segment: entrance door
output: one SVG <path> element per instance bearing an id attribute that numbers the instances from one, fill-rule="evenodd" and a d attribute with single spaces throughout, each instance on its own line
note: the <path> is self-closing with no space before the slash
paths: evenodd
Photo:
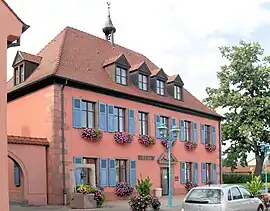
<path id="1" fill-rule="evenodd" d="M 169 185 L 168 184 L 169 180 L 168 175 L 168 167 L 164 167 L 166 168 L 161 168 L 161 181 L 162 195 L 168 195 L 168 189 Z"/>

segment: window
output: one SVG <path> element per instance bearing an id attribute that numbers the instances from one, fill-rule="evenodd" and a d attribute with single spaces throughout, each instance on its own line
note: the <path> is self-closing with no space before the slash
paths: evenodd
<path id="1" fill-rule="evenodd" d="M 230 189 L 228 192 L 228 201 L 231 201 L 232 200 L 231 191 Z"/>
<path id="2" fill-rule="evenodd" d="M 192 163 L 190 162 L 186 162 L 185 165 L 185 181 L 188 182 L 192 182 Z"/>
<path id="3" fill-rule="evenodd" d="M 138 86 L 140 90 L 147 91 L 148 89 L 148 77 L 144 75 L 140 74 L 139 73 L 138 80 L 139 78 L 138 82 Z"/>
<path id="4" fill-rule="evenodd" d="M 211 144 L 211 127 L 209 125 L 205 125 L 205 143 L 207 144 Z"/>
<path id="5" fill-rule="evenodd" d="M 202 189 L 192 189 L 190 193 L 187 197 L 185 201 L 185 203 L 191 203 L 206 204 L 204 203 L 211 204 L 220 204 L 222 199 L 224 196 L 224 194 L 222 190 L 218 189 L 208 189 L 210 188 L 205 189 L 201 188 Z"/>
<path id="6" fill-rule="evenodd" d="M 191 140 L 191 122 L 187 121 L 184 121 L 184 140 L 187 141 Z"/>
<path id="7" fill-rule="evenodd" d="M 241 191 L 243 196 L 245 199 L 250 198 L 252 198 L 252 194 L 245 188 L 243 187 L 239 187 L 240 191 Z"/>
<path id="8" fill-rule="evenodd" d="M 165 91 L 164 92 L 165 86 L 165 82 L 160 80 L 157 80 L 157 87 L 156 85 L 157 94 L 162 95 L 164 95 Z"/>
<path id="9" fill-rule="evenodd" d="M 241 193 L 237 187 L 233 187 L 232 189 L 231 187 L 231 191 L 233 200 L 243 199 L 241 198 L 243 198 L 241 194 Z"/>
<path id="10" fill-rule="evenodd" d="M 24 70 L 23 65 L 21 65 L 19 66 L 20 72 L 20 82 L 23 82 L 25 79 Z"/>
<path id="11" fill-rule="evenodd" d="M 127 160 L 116 160 L 116 183 L 123 182 L 127 182 Z"/>
<path id="12" fill-rule="evenodd" d="M 181 87 L 179 86 L 174 85 L 174 98 L 178 100 L 181 100 Z"/>
<path id="13" fill-rule="evenodd" d="M 120 132 L 124 132 L 125 130 L 125 110 L 121 108 L 117 107 L 114 107 L 115 123 L 115 131 Z"/>
<path id="14" fill-rule="evenodd" d="M 118 84 L 127 85 L 127 70 L 122 68 L 117 67 L 116 70 L 116 81 Z"/>
<path id="15" fill-rule="evenodd" d="M 83 100 L 81 105 L 82 107 L 82 127 L 85 128 L 94 128 L 94 104 L 90 102 L 84 101 Z"/>
<path id="16" fill-rule="evenodd" d="M 139 134 L 142 135 L 147 135 L 148 133 L 148 114 L 143 112 L 139 112 Z"/>
<path id="17" fill-rule="evenodd" d="M 97 185 L 98 181 L 97 176 L 97 171 L 93 172 L 92 169 L 88 168 L 82 168 L 82 174 L 81 172 L 82 176 L 83 184 L 87 184 L 94 185 L 93 183 L 95 182 Z M 86 164 L 91 164 L 95 166 L 95 169 L 97 169 L 97 159 L 95 158 L 83 158 L 83 163 Z"/>
<path id="18" fill-rule="evenodd" d="M 211 163 L 206 163 L 206 180 L 207 184 L 209 181 L 210 183 L 212 179 L 211 172 L 212 174 L 211 167 Z"/>
<path id="19" fill-rule="evenodd" d="M 163 125 L 169 126 L 168 121 L 168 117 L 162 116 L 160 116 L 160 124 L 165 124 Z"/>
<path id="20" fill-rule="evenodd" d="M 17 66 L 15 69 L 15 85 L 18 85 L 20 83 L 20 79 L 19 70 Z"/>

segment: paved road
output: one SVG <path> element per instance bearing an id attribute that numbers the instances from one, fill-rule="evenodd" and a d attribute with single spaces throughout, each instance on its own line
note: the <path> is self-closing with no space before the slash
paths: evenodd
<path id="1" fill-rule="evenodd" d="M 33 206 L 23 206 L 12 204 L 10 207 L 10 211 L 87 211 L 87 210 L 79 210 L 69 209 L 68 207 L 58 206 L 39 206 L 41 207 Z M 127 201 L 117 201 L 115 202 L 111 202 L 105 205 L 105 207 L 100 209 L 92 209 L 88 211 L 90 211 L 96 210 L 101 211 L 129 211 L 130 209 Z M 173 208 L 168 210 L 167 205 L 167 198 L 161 198 L 161 201 L 162 205 L 160 211 L 168 211 L 166 210 L 175 211 L 180 211 L 182 200 L 183 200 L 183 196 L 174 196 L 173 201 Z"/>

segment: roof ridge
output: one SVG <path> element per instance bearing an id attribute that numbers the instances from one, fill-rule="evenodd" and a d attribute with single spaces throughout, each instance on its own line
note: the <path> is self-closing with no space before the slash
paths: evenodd
<path id="1" fill-rule="evenodd" d="M 64 33 L 64 31 L 68 28 L 70 28 L 68 26 L 66 27 L 52 39 L 50 39 L 52 40 L 48 42 L 36 55 L 39 56 L 39 54 L 41 54 L 44 50 L 45 49 L 60 35 L 63 33 Z"/>
<path id="2" fill-rule="evenodd" d="M 30 55 L 38 57 L 42 57 L 41 56 L 33 54 L 23 51 L 19 50 L 18 52 Z"/>
<path id="3" fill-rule="evenodd" d="M 121 45 L 120 45 L 116 43 L 113 45 L 115 46 L 126 49 L 127 51 L 131 51 L 131 52 L 142 56 L 143 58 L 144 56 L 144 61 L 147 60 L 151 61 L 150 59 L 141 53 L 138 52 L 130 49 Z M 108 42 L 102 38 L 97 36 L 81 30 L 79 29 L 77 29 L 73 27 L 68 26 L 69 29 L 73 30 L 86 34 L 86 35 L 94 37 L 105 42 Z M 155 67 L 156 65 L 157 69 L 160 69 L 160 67 L 159 67 L 155 64 L 152 62 Z"/>
<path id="4" fill-rule="evenodd" d="M 59 65 L 63 54 L 63 50 L 67 35 L 67 34 L 69 27 L 66 27 L 64 31 L 63 30 L 63 34 L 64 32 L 63 37 L 60 44 L 58 55 L 56 59 L 56 62 L 55 67 L 52 73 L 53 75 L 56 74 L 59 68 Z"/>

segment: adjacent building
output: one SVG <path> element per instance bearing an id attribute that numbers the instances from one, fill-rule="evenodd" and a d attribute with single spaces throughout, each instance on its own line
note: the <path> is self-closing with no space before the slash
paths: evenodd
<path id="1" fill-rule="evenodd" d="M 184 82 L 179 75 L 171 76 L 143 55 L 114 43 L 114 36 L 116 31 L 109 15 L 108 20 L 103 30 L 105 34 L 105 39 L 100 38 L 68 26 L 52 40 L 36 55 L 18 51 L 13 63 L 14 75 L 8 83 L 8 131 L 10 135 L 20 135 L 30 137 L 46 137 L 50 144 L 47 150 L 47 195 L 49 204 L 59 204 L 68 203 L 76 185 L 85 183 L 104 187 L 105 194 L 107 200 L 113 200 L 117 198 L 114 193 L 116 184 L 120 182 L 126 182 L 133 186 L 140 177 L 150 177 L 153 184 L 152 188 L 162 188 L 165 196 L 168 192 L 168 156 L 164 139 L 158 128 L 161 123 L 166 124 L 169 129 L 177 125 L 180 129 L 180 135 L 171 137 L 175 140 L 171 155 L 173 171 L 173 194 L 186 194 L 185 184 L 189 181 L 198 184 L 203 184 L 209 182 L 220 183 L 220 126 L 221 116 L 204 105 L 184 88 Z M 155 144 L 147 146 L 149 139 L 155 140 Z"/>

